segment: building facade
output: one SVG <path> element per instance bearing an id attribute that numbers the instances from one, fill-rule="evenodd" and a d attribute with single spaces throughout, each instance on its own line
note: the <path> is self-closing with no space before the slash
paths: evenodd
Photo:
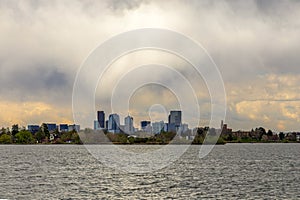
<path id="1" fill-rule="evenodd" d="M 124 121 L 125 127 L 124 129 L 125 133 L 130 134 L 134 133 L 133 119 L 134 118 L 128 115 L 129 116 L 125 117 Z"/>
<path id="2" fill-rule="evenodd" d="M 168 131 L 171 132 L 177 132 L 180 126 L 181 126 L 182 120 L 182 112 L 180 111 L 170 111 L 170 114 L 168 120 Z"/>
<path id="3" fill-rule="evenodd" d="M 34 134 L 39 131 L 39 127 L 40 129 L 39 125 L 28 125 L 27 130 L 28 128 L 28 132 L 29 131 L 33 134 Z"/>
<path id="4" fill-rule="evenodd" d="M 118 114 L 111 114 L 109 115 L 108 124 L 108 131 L 112 133 L 120 133 L 120 119 Z"/>
<path id="5" fill-rule="evenodd" d="M 59 131 L 62 132 L 68 132 L 68 124 L 59 124 Z"/>
<path id="6" fill-rule="evenodd" d="M 141 121 L 141 130 L 147 132 L 151 132 L 152 131 L 151 128 L 151 122 L 149 121 Z"/>
<path id="7" fill-rule="evenodd" d="M 101 129 L 105 128 L 105 115 L 104 111 L 97 111 L 97 120 L 99 124 L 99 128 L 103 128 Z"/>
<path id="8" fill-rule="evenodd" d="M 69 125 L 68 127 L 68 131 L 74 131 L 79 132 L 80 130 L 80 125 L 72 124 L 74 125 Z"/>
<path id="9" fill-rule="evenodd" d="M 47 127 L 49 132 L 54 131 L 56 130 L 57 126 L 56 124 L 52 123 L 46 123 Z"/>
<path id="10" fill-rule="evenodd" d="M 152 125 L 152 133 L 157 134 L 161 133 L 161 131 L 164 131 L 165 124 L 164 121 L 159 121 L 161 122 L 153 122 Z"/>

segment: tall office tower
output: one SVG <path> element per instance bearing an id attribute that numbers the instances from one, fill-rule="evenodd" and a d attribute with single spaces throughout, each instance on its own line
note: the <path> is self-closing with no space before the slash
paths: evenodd
<path id="1" fill-rule="evenodd" d="M 101 128 L 105 128 L 105 115 L 104 111 L 97 111 L 97 120 L 99 124 L 100 129 Z"/>
<path id="2" fill-rule="evenodd" d="M 161 131 L 164 131 L 165 124 L 164 121 L 159 121 L 161 122 L 153 122 L 152 125 L 152 133 L 157 134 L 161 133 Z"/>
<path id="3" fill-rule="evenodd" d="M 168 131 L 171 132 L 177 132 L 180 126 L 181 126 L 181 122 L 182 112 L 180 111 L 170 111 L 170 114 L 168 120 Z"/>
<path id="4" fill-rule="evenodd" d="M 124 129 L 125 133 L 130 134 L 134 133 L 133 119 L 134 118 L 128 115 L 129 116 L 125 117 L 124 121 L 125 127 Z"/>
<path id="5" fill-rule="evenodd" d="M 111 114 L 109 115 L 108 124 L 108 131 L 112 133 L 120 133 L 120 119 L 118 114 Z"/>

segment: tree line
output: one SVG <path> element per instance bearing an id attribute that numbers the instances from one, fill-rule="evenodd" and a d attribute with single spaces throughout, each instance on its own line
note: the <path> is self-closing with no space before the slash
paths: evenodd
<path id="1" fill-rule="evenodd" d="M 43 123 L 37 132 L 32 133 L 24 128 L 26 127 L 19 128 L 19 124 L 15 124 L 10 128 L 2 128 L 0 131 L 0 144 L 70 144 L 82 144 L 82 140 L 86 143 L 95 143 L 97 140 L 100 143 L 106 143 L 109 141 L 118 144 L 170 144 L 168 143 L 180 144 L 191 143 L 186 139 L 192 140 L 192 144 L 197 144 L 210 143 L 224 144 L 227 143 L 243 143 L 266 142 L 297 142 L 297 133 L 286 133 L 280 132 L 279 134 L 275 134 L 270 130 L 266 131 L 263 127 L 260 127 L 250 131 L 245 135 L 238 131 L 222 134 L 219 136 L 214 128 L 204 127 L 205 128 L 200 127 L 186 132 L 179 135 L 175 133 L 162 131 L 158 134 L 148 137 L 136 137 L 123 133 L 116 134 L 107 132 L 107 130 L 104 130 L 104 138 L 99 138 L 99 134 L 95 134 L 92 138 L 90 133 L 94 130 L 85 131 L 80 135 L 83 140 L 80 139 L 79 135 L 75 130 L 66 132 L 59 132 L 57 128 L 53 131 L 49 131 L 47 125 Z"/>
<path id="2" fill-rule="evenodd" d="M 0 144 L 37 144 L 35 143 L 44 144 L 64 144 L 68 143 L 75 144 L 81 144 L 81 142 L 78 134 L 74 129 L 73 131 L 61 132 L 60 132 L 57 127 L 54 131 L 49 131 L 48 128 L 47 124 L 43 123 L 39 128 L 38 132 L 33 133 L 28 130 L 25 129 L 25 127 L 19 128 L 19 125 L 17 124 L 12 125 L 11 129 L 9 128 L 5 128 L 3 127 L 0 131 Z"/>

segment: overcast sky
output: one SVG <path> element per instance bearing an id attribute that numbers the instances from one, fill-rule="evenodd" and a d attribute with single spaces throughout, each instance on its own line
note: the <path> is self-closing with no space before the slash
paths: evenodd
<path id="1" fill-rule="evenodd" d="M 72 123 L 72 92 L 76 74 L 80 66 L 92 51 L 103 42 L 115 35 L 129 30 L 148 27 L 174 30 L 194 39 L 206 49 L 218 67 L 224 82 L 227 98 L 227 109 L 226 122 L 234 129 L 249 129 L 261 126 L 278 131 L 300 130 L 300 1 L 210 1 L 175 1 L 126 1 L 122 0 L 100 1 L 54 1 L 24 1 L 0 0 L 0 127 L 6 127 L 18 122 L 20 125 L 39 124 L 43 122 Z M 188 74 L 197 96 L 200 100 L 199 104 L 204 123 L 210 112 L 209 97 L 205 83 L 200 77 L 196 80 L 187 62 L 166 53 L 154 51 L 140 51 L 125 56 L 114 62 L 104 80 L 107 86 L 121 74 L 120 66 L 128 68 L 135 66 L 158 63 L 176 68 L 179 72 Z M 167 88 L 155 85 L 140 87 L 132 96 L 129 104 L 130 110 L 113 110 L 125 116 L 128 112 L 134 116 L 136 126 L 141 119 L 167 120 L 166 112 L 172 109 L 178 109 L 179 105 L 175 95 Z M 104 84 L 98 86 L 95 102 L 96 108 L 109 112 L 108 105 L 102 92 L 109 88 Z M 147 75 L 136 71 L 134 76 L 129 76 L 132 81 L 137 77 L 142 78 Z M 162 74 L 157 76 L 164 78 L 172 83 L 172 78 Z M 194 119 L 186 118 L 184 122 L 191 123 Z"/>

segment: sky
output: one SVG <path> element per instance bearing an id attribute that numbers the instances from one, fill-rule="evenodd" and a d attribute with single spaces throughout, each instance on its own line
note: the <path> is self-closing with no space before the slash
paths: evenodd
<path id="1" fill-rule="evenodd" d="M 156 28 L 172 30 L 187 36 L 202 45 L 214 61 L 222 77 L 226 93 L 227 109 L 225 121 L 233 130 L 247 130 L 261 126 L 277 131 L 300 131 L 300 20 L 300 1 L 210 1 L 199 1 L 195 0 L 185 1 L 151 1 L 127 0 L 78 1 L 74 0 L 30 1 L 0 0 L 0 127 L 9 127 L 16 122 L 22 126 L 44 122 L 73 123 L 72 102 L 73 87 L 77 72 L 90 54 L 102 43 L 115 35 L 135 29 L 144 28 Z M 146 78 L 150 74 L 160 78 L 175 87 L 188 87 L 175 81 L 170 69 L 160 67 L 161 71 L 151 72 L 151 66 L 143 71 L 139 71 L 141 65 L 151 65 L 154 70 L 156 64 L 168 66 L 183 74 L 191 83 L 198 99 L 202 117 L 200 124 L 205 126 L 211 111 L 210 96 L 203 77 L 196 75 L 189 63 L 169 53 L 152 50 L 141 50 L 124 56 L 112 63 L 103 80 L 99 82 L 95 96 L 95 108 L 105 111 L 107 115 L 111 112 L 121 113 L 121 119 L 128 114 L 133 115 L 137 127 L 140 120 L 149 119 L 154 121 L 167 120 L 168 112 L 173 109 L 180 109 L 180 103 L 176 98 L 178 94 L 166 87 L 155 84 L 141 85 L 131 94 L 129 102 L 129 111 L 119 106 L 122 102 L 116 101 L 114 109 L 109 108 L 110 104 L 108 96 L 112 90 L 110 86 L 119 82 L 121 86 Z M 118 101 L 120 96 L 125 95 L 126 87 L 116 87 Z M 192 125 L 197 120 L 187 117 L 183 121 Z"/>

